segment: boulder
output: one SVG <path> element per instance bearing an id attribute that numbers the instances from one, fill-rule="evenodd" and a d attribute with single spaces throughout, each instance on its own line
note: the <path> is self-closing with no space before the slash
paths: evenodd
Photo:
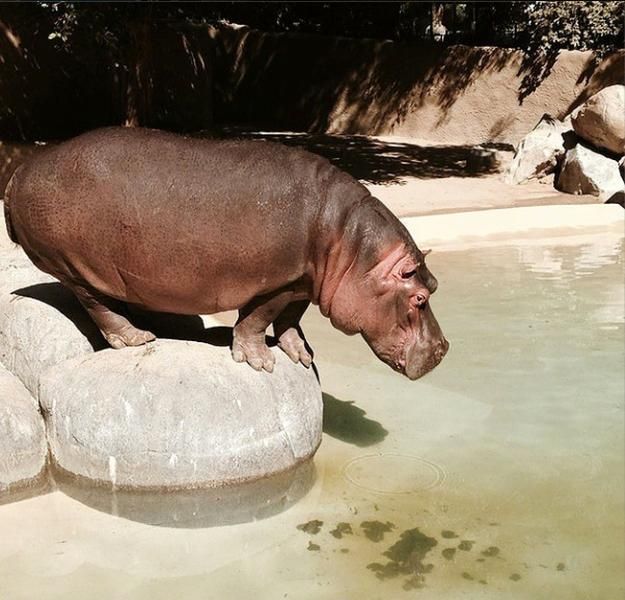
<path id="1" fill-rule="evenodd" d="M 582 139 L 599 148 L 605 149 L 617 155 L 625 155 L 625 85 L 612 85 L 601 90 L 573 112 L 572 117 L 572 123 L 575 133 Z"/>
<path id="2" fill-rule="evenodd" d="M 103 347 L 105 343 L 96 327 L 70 291 L 58 283 L 46 282 L 22 287 L 9 293 L 0 294 L 0 361 L 17 377 L 35 397 L 38 391 L 39 377 L 46 369 L 73 357 L 93 354 L 94 348 Z"/>
<path id="3" fill-rule="evenodd" d="M 311 457 L 321 441 L 322 407 L 320 386 L 313 370 L 291 362 L 285 354 L 276 349 L 276 365 L 273 374 L 253 371 L 248 365 L 233 362 L 228 347 L 217 347 L 198 342 L 171 340 L 159 340 L 144 347 L 108 350 L 66 361 L 46 371 L 40 379 L 39 397 L 47 422 L 51 456 L 56 467 L 75 475 L 117 486 L 135 488 L 188 488 L 218 485 L 261 478 L 289 469 Z"/>
<path id="4" fill-rule="evenodd" d="M 609 199 L 616 193 L 623 189 L 624 184 L 619 172 L 618 162 L 595 151 L 580 143 L 566 153 L 558 179 L 556 187 L 562 191 L 574 194 L 589 194 L 598 196 L 604 201 Z"/>
<path id="5" fill-rule="evenodd" d="M 559 161 L 563 156 L 567 147 L 571 145 L 571 138 L 574 136 L 570 120 L 560 121 L 550 116 L 545 114 L 534 128 L 522 139 L 515 152 L 514 157 L 505 172 L 504 181 L 511 184 L 520 184 L 532 179 L 539 179 L 553 172 Z"/>
<path id="6" fill-rule="evenodd" d="M 47 447 L 44 423 L 37 403 L 21 383 L 0 364 L 0 501 L 7 495 L 19 489 L 32 486 L 42 478 L 47 464 Z"/>

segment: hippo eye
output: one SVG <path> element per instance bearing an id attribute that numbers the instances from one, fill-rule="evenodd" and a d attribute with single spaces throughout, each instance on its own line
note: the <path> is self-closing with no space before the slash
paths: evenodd
<path id="1" fill-rule="evenodd" d="M 402 278 L 405 279 L 409 279 L 415 276 L 417 273 L 416 269 L 403 273 L 402 274 Z"/>

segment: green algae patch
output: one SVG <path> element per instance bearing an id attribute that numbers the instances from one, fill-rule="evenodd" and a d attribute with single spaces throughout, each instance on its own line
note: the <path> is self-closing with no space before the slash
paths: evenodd
<path id="1" fill-rule="evenodd" d="M 365 535 L 370 541 L 379 542 L 384 539 L 384 535 L 394 529 L 395 525 L 390 522 L 382 522 L 377 520 L 375 521 L 365 521 L 361 523 L 361 527 L 364 531 Z"/>
<path id="2" fill-rule="evenodd" d="M 450 530 L 443 530 L 441 533 L 441 537 L 445 538 L 446 539 L 452 539 L 460 537 L 454 532 Z"/>
<path id="3" fill-rule="evenodd" d="M 352 535 L 353 531 L 351 525 L 345 522 L 340 522 L 334 529 L 330 531 L 330 534 L 337 539 L 341 539 L 345 535 Z"/>
<path id="4" fill-rule="evenodd" d="M 558 562 L 556 569 L 559 571 L 564 571 L 566 568 L 565 564 L 561 562 L 559 564 Z"/>
<path id="5" fill-rule="evenodd" d="M 455 556 L 457 549 L 455 548 L 445 548 L 442 552 L 442 556 L 447 560 L 453 560 Z"/>
<path id="6" fill-rule="evenodd" d="M 470 540 L 462 540 L 458 546 L 458 549 L 462 551 L 471 551 L 475 542 Z"/>
<path id="7" fill-rule="evenodd" d="M 481 552 L 482 556 L 487 557 L 495 557 L 499 556 L 500 552 L 499 548 L 495 546 L 490 546 L 485 550 Z"/>
<path id="8" fill-rule="evenodd" d="M 433 570 L 434 564 L 423 564 L 427 554 L 438 544 L 437 540 L 422 533 L 418 528 L 403 531 L 398 541 L 382 554 L 390 560 L 385 563 L 371 563 L 366 567 L 373 571 L 378 579 L 383 580 L 390 579 L 405 575 L 409 576 L 402 586 L 407 590 L 423 587 L 425 580 L 425 575 Z"/>
<path id="9" fill-rule="evenodd" d="M 518 581 L 521 579 L 521 575 L 517 573 L 514 573 L 509 576 L 510 581 L 511 580 L 514 581 Z"/>
<path id="10" fill-rule="evenodd" d="M 320 551 L 320 547 L 319 545 L 312 542 L 309 542 L 308 547 L 307 545 L 307 550 L 312 551 Z"/>
<path id="11" fill-rule="evenodd" d="M 312 520 L 310 521 L 299 525 L 298 524 L 296 528 L 301 531 L 314 535 L 318 534 L 321 529 L 323 525 L 323 521 L 317 520 Z"/>

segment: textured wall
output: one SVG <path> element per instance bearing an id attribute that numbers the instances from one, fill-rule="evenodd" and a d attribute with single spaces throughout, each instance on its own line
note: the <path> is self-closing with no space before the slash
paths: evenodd
<path id="1" fill-rule="evenodd" d="M 534 91 L 523 98 L 523 79 L 526 74 L 522 52 L 503 48 L 454 46 L 419 46 L 392 42 L 291 34 L 270 34 L 244 28 L 225 28 L 216 32 L 217 58 L 216 121 L 270 129 L 359 134 L 390 134 L 413 137 L 441 143 L 476 143 L 488 141 L 517 142 L 546 112 L 563 117 L 585 92 L 589 81 L 595 90 L 623 80 L 623 53 L 613 57 L 598 69 L 592 69 L 592 52 L 562 51 L 549 76 Z"/>

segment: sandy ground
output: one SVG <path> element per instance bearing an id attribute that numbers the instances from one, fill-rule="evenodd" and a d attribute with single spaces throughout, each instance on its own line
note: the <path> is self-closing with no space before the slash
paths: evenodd
<path id="1" fill-rule="evenodd" d="M 521 185 L 510 185 L 503 182 L 500 173 L 476 178 L 462 177 L 453 177 L 434 179 L 422 179 L 414 177 L 405 178 L 398 182 L 388 185 L 366 184 L 371 193 L 380 199 L 399 217 L 441 213 L 460 212 L 498 208 L 511 208 L 515 207 L 566 204 L 582 204 L 599 203 L 598 198 L 588 195 L 576 195 L 566 194 L 555 190 L 549 182 L 531 182 Z"/>

